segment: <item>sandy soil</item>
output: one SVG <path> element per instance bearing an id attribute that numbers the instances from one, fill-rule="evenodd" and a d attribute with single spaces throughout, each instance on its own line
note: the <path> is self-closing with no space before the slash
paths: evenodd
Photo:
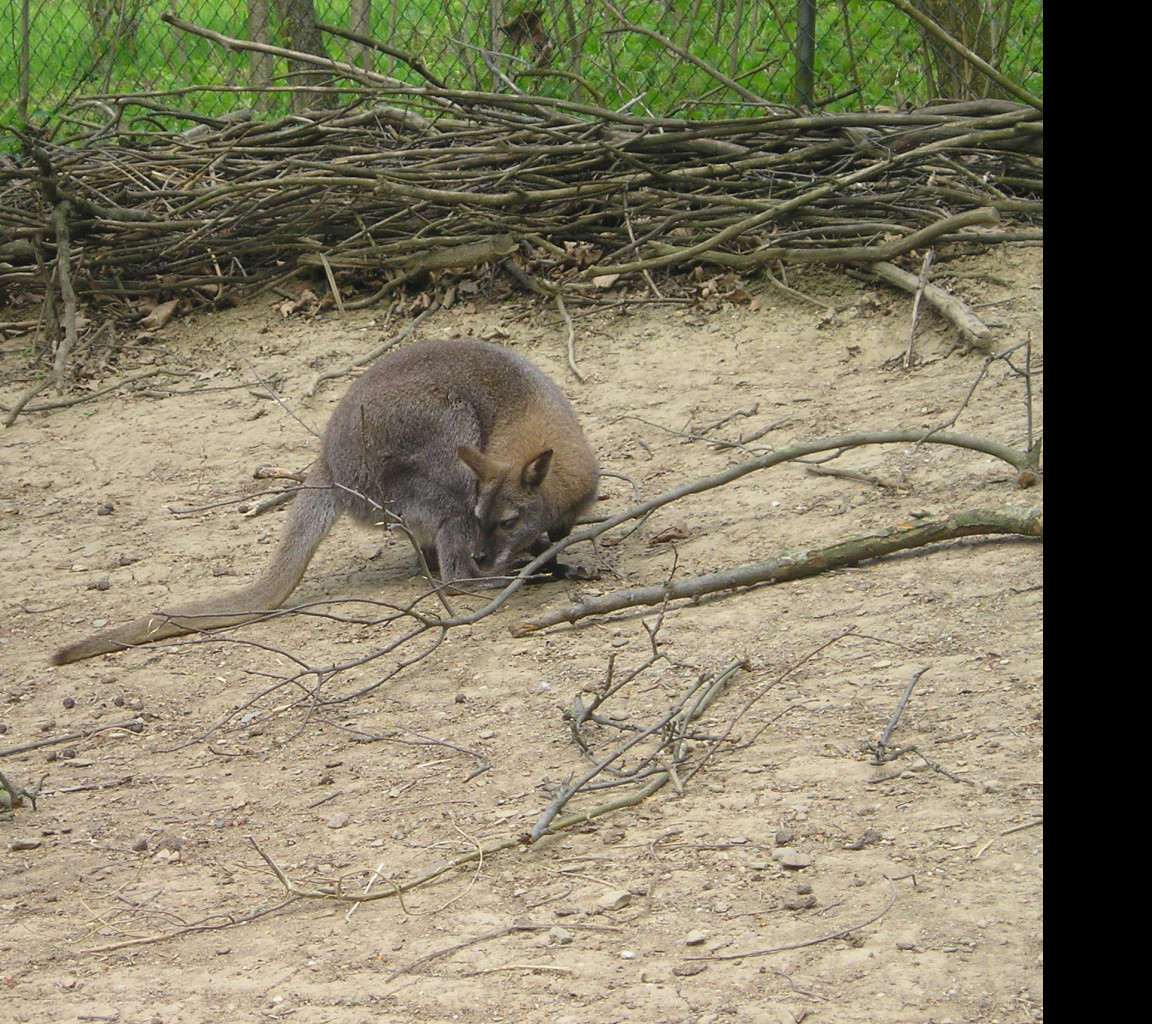
<path id="1" fill-rule="evenodd" d="M 601 573 L 595 582 L 553 582 L 521 594 L 397 674 L 395 666 L 430 647 L 426 637 L 364 662 L 400 636 L 400 626 L 367 623 L 425 590 L 403 539 L 339 524 L 308 572 L 294 600 L 352 599 L 252 625 L 225 637 L 141 649 L 61 668 L 48 655 L 105 623 L 118 623 L 169 602 L 235 584 L 262 568 L 283 513 L 245 519 L 228 501 L 265 487 L 251 479 L 257 463 L 302 468 L 316 450 L 302 423 L 320 429 L 347 381 L 306 389 L 318 371 L 341 366 L 399 327 L 369 313 L 282 318 L 278 300 L 190 318 L 127 350 L 103 380 L 154 366 L 187 373 L 147 381 L 154 390 L 26 416 L 0 435 L 0 771 L 30 788 L 47 772 L 37 805 L 0 822 L 0 1003 L 4 1019 L 30 1022 L 1032 1022 L 1042 1019 L 1042 545 L 1021 538 L 964 540 L 791 584 L 750 590 L 669 608 L 655 636 L 661 658 L 627 685 L 604 709 L 626 727 L 644 728 L 701 678 L 746 658 L 699 725 L 701 736 L 729 738 L 694 775 L 711 744 L 699 738 L 675 780 L 641 803 L 540 841 L 492 853 L 411 890 L 400 901 L 391 888 L 480 845 L 528 831 L 551 799 L 552 788 L 588 765 L 563 715 L 607 678 L 611 656 L 617 681 L 646 662 L 652 608 L 515 639 L 508 630 L 529 615 L 580 595 L 730 567 L 965 508 L 1042 505 L 1042 487 L 1021 491 L 1014 471 L 984 454 L 908 444 L 852 451 L 833 464 L 888 481 L 814 475 L 796 464 L 674 503 L 613 543 L 573 548 L 570 561 Z M 503 338 L 564 384 L 607 471 L 631 479 L 646 497 L 734 464 L 748 452 L 708 444 L 771 429 L 747 448 L 761 450 L 858 429 L 937 426 L 962 406 L 984 358 L 953 350 L 951 330 L 928 312 L 918 342 L 922 363 L 910 372 L 886 364 L 904 349 L 911 307 L 907 297 L 817 273 L 793 281 L 825 309 L 756 286 L 752 305 L 706 296 L 697 308 L 654 304 L 577 317 L 579 363 L 586 383 L 566 371 L 562 326 L 553 309 L 480 300 L 437 314 L 421 334 Z M 1035 367 L 1042 353 L 1042 249 L 1019 246 L 939 264 L 947 286 L 999 325 L 998 349 L 1033 332 Z M 1024 382 L 1004 362 L 993 363 L 955 429 L 1024 447 Z M 285 898 L 255 842 L 294 884 L 389 895 L 361 905 L 314 898 L 263 914 Z M 889 743 L 916 749 L 884 765 L 870 755 L 910 680 L 923 671 Z M 5 403 L 21 390 L 22 338 L 4 343 Z M 601 511 L 632 504 L 632 483 L 606 476 Z M 587 731 L 597 757 L 634 733 L 596 726 Z M 569 808 L 595 808 L 615 793 L 578 795 Z M 259 380 L 277 381 L 287 410 L 264 396 Z M 1035 429 L 1042 430 L 1042 375 L 1035 376 Z"/>

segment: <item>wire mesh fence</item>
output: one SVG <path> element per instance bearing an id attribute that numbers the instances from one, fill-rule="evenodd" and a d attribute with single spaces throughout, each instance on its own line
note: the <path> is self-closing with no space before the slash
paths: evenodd
<path id="1" fill-rule="evenodd" d="M 723 118 L 787 106 L 836 111 L 921 106 L 933 100 L 1043 95 L 1043 0 L 792 0 L 559 0 L 546 6 L 532 0 L 69 0 L 33 5 L 29 0 L 8 0 L 0 10 L 0 38 L 10 57 L 0 60 L 0 120 L 34 125 L 99 110 L 101 97 L 129 94 L 150 98 L 168 108 L 216 115 L 241 108 L 281 114 L 296 105 L 332 103 L 344 89 L 370 84 L 527 94 L 644 116 Z"/>

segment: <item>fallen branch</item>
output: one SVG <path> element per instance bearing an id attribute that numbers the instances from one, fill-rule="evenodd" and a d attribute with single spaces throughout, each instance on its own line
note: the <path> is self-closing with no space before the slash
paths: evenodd
<path id="1" fill-rule="evenodd" d="M 713 679 L 706 677 L 699 680 L 670 708 L 665 716 L 639 731 L 630 739 L 599 760 L 577 780 L 564 784 L 532 828 L 529 836 L 533 842 L 549 831 L 556 816 L 572 797 L 585 790 L 589 783 L 636 746 L 656 735 L 663 737 L 660 749 L 670 748 L 673 768 L 681 762 L 684 756 L 682 748 L 687 727 L 707 709 L 736 670 L 749 667 L 746 660 L 739 658 Z M 629 783 L 657 757 L 658 751 L 644 760 L 636 769 L 616 781 L 620 784 Z M 590 714 L 579 708 L 573 718 L 573 732 Z M 661 781 L 652 791 L 661 787 L 673 775 L 670 768 L 655 775 Z M 702 688 L 704 692 L 693 704 L 688 703 Z M 652 664 L 654 657 L 644 667 Z"/>
<path id="2" fill-rule="evenodd" d="M 154 944 L 200 932 L 217 931 L 240 925 L 247 924 L 279 911 L 297 901 L 298 897 L 290 896 L 279 902 L 241 916 L 213 914 L 198 921 L 176 928 L 169 932 L 135 938 L 78 951 L 87 954 L 103 954 L 124 949 Z"/>
<path id="3" fill-rule="evenodd" d="M 26 392 L 8 412 L 4 422 L 4 426 L 10 426 L 21 412 L 34 412 L 73 406 L 87 402 L 118 390 L 130 384 L 162 374 L 173 376 L 188 376 L 185 372 L 163 369 L 154 369 L 134 374 L 115 383 L 96 390 L 62 399 L 28 405 L 27 401 L 51 382 L 51 378 L 46 378 L 33 388 Z"/>
<path id="4" fill-rule="evenodd" d="M 979 319 L 971 308 L 937 285 L 926 283 L 922 291 L 923 297 L 960 330 L 964 337 L 977 347 L 987 349 L 992 342 L 990 329 Z M 863 272 L 872 274 L 893 285 L 914 295 L 920 293 L 920 283 L 918 277 L 884 260 L 880 260 L 867 265 Z"/>
<path id="5" fill-rule="evenodd" d="M 912 367 L 915 336 L 918 324 L 920 307 L 928 282 L 928 276 L 935 253 L 934 248 L 929 248 L 925 253 L 914 293 L 909 338 L 904 360 L 905 369 Z"/>
<path id="6" fill-rule="evenodd" d="M 556 926 L 552 923 L 537 923 L 524 920 L 520 920 L 507 927 L 486 933 L 420 957 L 393 971 L 384 978 L 385 984 L 400 976 L 434 960 L 451 955 L 478 943 L 492 941 L 514 933 L 528 931 L 548 931 Z M 617 932 L 621 929 L 612 926 L 570 922 L 567 927 L 607 932 Z M 469 972 L 466 976 L 471 976 L 481 972 Z M 539 969 L 538 965 L 531 965 L 533 969 Z"/>
<path id="7" fill-rule="evenodd" d="M 811 551 L 801 558 L 784 556 L 733 569 L 649 587 L 629 589 L 592 598 L 527 620 L 512 630 L 513 636 L 523 636 L 560 623 L 573 623 L 588 616 L 609 614 L 626 608 L 655 605 L 674 600 L 696 599 L 709 594 L 769 583 L 773 584 L 808 577 L 900 551 L 948 540 L 977 535 L 1010 534 L 1039 538 L 1043 536 L 1043 510 L 1000 509 L 967 511 L 939 521 L 900 525 L 880 532 Z"/>
<path id="8" fill-rule="evenodd" d="M 960 55 L 1003 89 L 1022 102 L 1032 105 L 1038 110 L 1043 110 L 1043 102 L 1009 79 L 968 47 L 949 34 L 928 15 L 909 0 L 886 0 L 945 45 Z"/>
<path id="9" fill-rule="evenodd" d="M 100 734 L 112 731 L 120 731 L 135 734 L 141 734 L 145 725 L 139 720 L 131 720 L 126 722 L 104 725 L 87 730 L 67 733 L 50 738 L 0 750 L 0 758 L 73 741 L 86 741 Z"/>
<path id="10" fill-rule="evenodd" d="M 797 263 L 870 264 L 876 261 L 887 261 L 934 241 L 958 228 L 999 223 L 999 212 L 992 206 L 945 218 L 905 237 L 871 246 L 834 247 L 801 249 L 783 245 L 765 246 L 746 254 L 723 252 L 719 247 L 736 237 L 791 215 L 802 205 L 824 199 L 839 186 L 847 187 L 863 179 L 861 175 L 852 175 L 830 185 L 820 186 L 797 199 L 780 203 L 778 209 L 749 218 L 694 246 L 680 247 L 664 244 L 653 244 L 651 248 L 658 256 L 628 264 L 598 268 L 585 272 L 585 276 L 633 273 L 695 260 L 748 271 L 779 260 Z M 868 176 L 883 174 L 892 168 L 876 165 Z"/>
<path id="11" fill-rule="evenodd" d="M 486 843 L 432 867 L 410 881 L 400 884 L 390 881 L 391 889 L 385 891 L 358 893 L 345 892 L 340 886 L 322 886 L 311 888 L 302 888 L 292 881 L 259 846 L 253 837 L 248 838 L 258 853 L 265 861 L 289 894 L 290 898 L 329 899 L 352 903 L 366 903 L 400 896 L 455 869 L 498 852 L 531 844 L 531 840 L 526 833 Z M 669 773 L 661 772 L 649 778 L 644 786 L 589 810 L 573 814 L 550 823 L 546 835 L 554 834 L 626 807 L 638 805 L 661 788 L 669 779 Z"/>

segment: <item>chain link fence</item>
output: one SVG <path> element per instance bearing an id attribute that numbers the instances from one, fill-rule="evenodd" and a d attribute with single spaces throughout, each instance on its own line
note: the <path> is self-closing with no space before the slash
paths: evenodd
<path id="1" fill-rule="evenodd" d="M 455 90 L 530 94 L 640 115 L 715 118 L 741 116 L 783 105 L 838 111 L 921 106 L 935 99 L 1043 96 L 1043 0 L 792 0 L 559 0 L 544 6 L 534 0 L 59 0 L 49 4 L 3 0 L 0 28 L 8 59 L 0 59 L 0 119 L 5 124 L 42 124 L 100 109 L 99 97 L 129 94 L 148 98 L 166 108 L 215 115 L 242 108 L 278 114 L 318 97 L 338 98 L 341 90 L 392 78 L 396 87 L 441 84 Z M 321 56 L 351 67 L 324 71 L 292 57 L 292 51 Z"/>

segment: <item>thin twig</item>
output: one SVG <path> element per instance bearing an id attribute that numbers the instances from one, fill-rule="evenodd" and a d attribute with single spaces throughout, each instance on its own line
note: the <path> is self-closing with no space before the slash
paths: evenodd
<path id="1" fill-rule="evenodd" d="M 104 725 L 87 730 L 67 733 L 50 738 L 0 750 L 0 757 L 4 757 L 69 742 L 89 740 L 101 734 L 113 731 L 126 732 L 132 734 L 140 734 L 145 726 L 141 720 L 131 720 L 126 722 Z"/>
<path id="2" fill-rule="evenodd" d="M 575 356 L 575 330 L 572 320 L 567 311 L 561 292 L 557 289 L 554 293 L 554 300 L 558 310 L 567 327 L 567 357 L 569 367 L 576 378 L 583 383 L 585 378 L 576 365 Z"/>
<path id="3" fill-rule="evenodd" d="M 889 882 L 891 889 L 888 901 L 880 911 L 867 919 L 849 927 L 809 940 L 750 952 L 684 958 L 688 960 L 722 961 L 735 960 L 770 955 L 781 952 L 804 948 L 840 938 L 859 930 L 883 918 L 895 905 L 898 895 L 894 878 L 885 873 L 884 878 Z"/>
<path id="4" fill-rule="evenodd" d="M 908 703 L 908 698 L 912 696 L 912 690 L 919 681 L 921 677 L 932 666 L 926 666 L 908 680 L 908 687 L 904 689 L 904 694 L 901 698 L 887 725 L 880 735 L 880 741 L 877 745 L 879 749 L 879 757 L 884 756 L 884 751 L 900 717 Z"/>
<path id="5" fill-rule="evenodd" d="M 5 425 L 10 426 L 20 411 L 34 412 L 69 407 L 96 399 L 144 379 L 163 374 L 174 376 L 187 376 L 184 372 L 162 369 L 154 369 L 131 375 L 113 384 L 94 391 L 64 399 L 60 399 L 31 405 L 18 405 L 5 420 Z M 44 388 L 42 384 L 21 398 L 21 404 L 36 393 Z"/>
<path id="6" fill-rule="evenodd" d="M 910 368 L 912 364 L 914 342 L 919 316 L 920 304 L 929 281 L 929 272 L 936 251 L 930 247 L 925 252 L 913 300 L 908 342 L 904 360 L 905 367 Z"/>

